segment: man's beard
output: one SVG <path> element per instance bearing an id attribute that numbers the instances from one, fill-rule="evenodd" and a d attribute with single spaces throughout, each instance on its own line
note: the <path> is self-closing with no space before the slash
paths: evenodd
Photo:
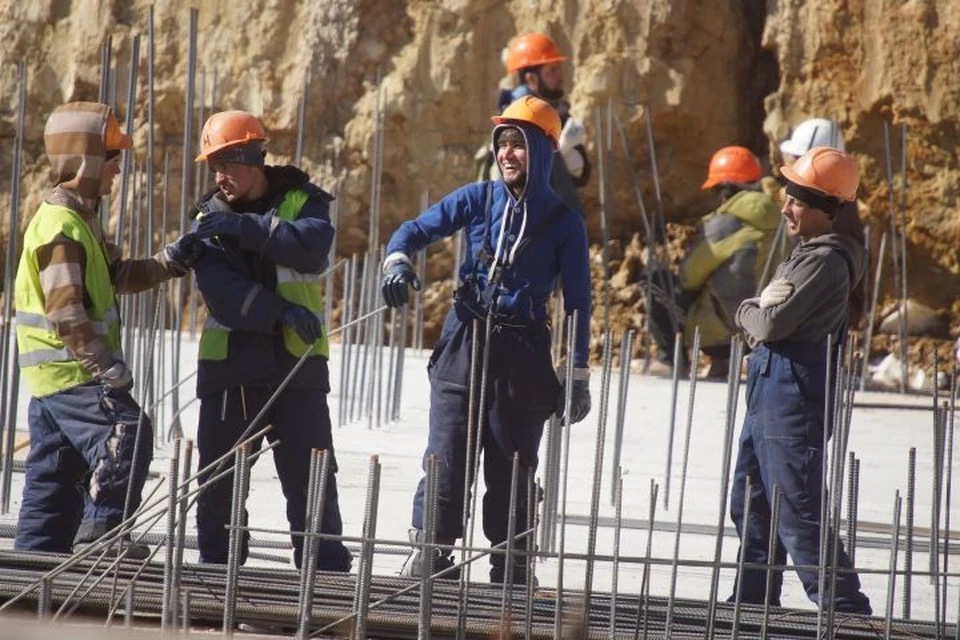
<path id="1" fill-rule="evenodd" d="M 564 96 L 564 92 L 562 88 L 558 89 L 551 89 L 545 86 L 541 86 L 540 91 L 541 96 L 539 96 L 545 100 L 550 101 L 558 100 Z"/>

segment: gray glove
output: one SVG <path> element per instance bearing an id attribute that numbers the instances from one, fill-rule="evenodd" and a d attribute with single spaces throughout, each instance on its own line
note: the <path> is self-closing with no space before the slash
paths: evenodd
<path id="1" fill-rule="evenodd" d="M 132 374 L 123 361 L 119 360 L 115 360 L 111 366 L 96 376 L 95 380 L 102 385 L 116 391 L 123 392 L 127 392 L 131 390 L 133 385 L 133 379 Z"/>

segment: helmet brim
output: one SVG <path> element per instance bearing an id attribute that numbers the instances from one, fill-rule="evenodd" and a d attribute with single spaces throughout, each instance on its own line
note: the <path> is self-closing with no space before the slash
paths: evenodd
<path id="1" fill-rule="evenodd" d="M 799 157 L 806 153 L 809 149 L 803 147 L 802 144 L 790 138 L 780 143 L 779 148 L 782 154 Z"/>

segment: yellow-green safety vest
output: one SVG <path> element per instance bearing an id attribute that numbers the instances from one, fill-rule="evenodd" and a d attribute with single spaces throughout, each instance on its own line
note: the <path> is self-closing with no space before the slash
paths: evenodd
<path id="1" fill-rule="evenodd" d="M 41 283 L 37 251 L 61 234 L 81 244 L 85 252 L 84 285 L 90 305 L 85 309 L 95 332 L 116 359 L 122 359 L 119 316 L 115 302 L 115 294 L 104 249 L 94 233 L 78 213 L 66 207 L 43 203 L 28 226 L 24 236 L 24 245 L 15 281 L 16 330 L 21 373 L 32 395 L 38 397 L 47 396 L 92 381 L 94 376 L 68 351 L 45 313 L 45 299 Z"/>
<path id="2" fill-rule="evenodd" d="M 329 345 L 323 315 L 324 303 L 321 274 L 304 273 L 288 267 L 276 265 L 277 293 L 287 301 L 300 305 L 308 309 L 318 317 L 323 328 L 320 337 L 311 348 L 299 336 L 294 329 L 283 327 L 282 331 L 285 347 L 295 357 L 300 358 L 309 348 L 311 355 L 329 356 Z M 220 361 L 228 359 L 230 328 L 220 323 L 209 312 L 201 334 L 199 349 L 199 359 Z M 281 220 L 292 221 L 296 220 L 309 196 L 304 190 L 292 190 L 287 192 L 276 212 L 276 217 Z"/>

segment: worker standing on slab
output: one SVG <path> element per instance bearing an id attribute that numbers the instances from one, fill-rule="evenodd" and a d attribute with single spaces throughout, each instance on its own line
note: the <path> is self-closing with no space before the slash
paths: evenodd
<path id="1" fill-rule="evenodd" d="M 121 350 L 120 321 L 115 294 L 142 292 L 168 279 L 185 275 L 202 254 L 202 241 L 189 233 L 152 257 L 138 260 L 122 259 L 120 248 L 106 240 L 97 215 L 101 198 L 109 194 L 119 169 L 121 150 L 133 148 L 131 136 L 122 133 L 112 108 L 101 103 L 73 102 L 57 107 L 47 120 L 44 132 L 44 148 L 53 168 L 54 184 L 27 228 L 15 284 L 16 327 L 21 373 L 32 396 L 28 411 L 30 445 L 15 544 L 15 549 L 68 553 L 103 536 L 123 521 L 129 492 L 129 514 L 138 509 L 153 450 L 152 424 L 130 393 L 134 382 Z M 146 558 L 150 550 L 123 537 L 117 548 L 129 557 Z"/>
<path id="2" fill-rule="evenodd" d="M 439 466 L 439 499 L 435 541 L 450 546 L 463 535 L 462 524 L 471 367 L 482 368 L 471 356 L 475 320 L 480 320 L 479 350 L 483 353 L 487 318 L 491 323 L 485 404 L 478 434 L 484 449 L 483 529 L 493 546 L 507 540 L 513 455 L 519 453 L 516 519 L 519 532 L 527 521 L 526 486 L 536 468 L 544 421 L 555 412 L 564 395 L 551 363 L 547 302 L 557 278 L 561 276 L 566 313 L 578 312 L 570 423 L 580 422 L 590 410 L 588 353 L 591 292 L 587 238 L 583 221 L 550 187 L 549 176 L 560 131 L 560 117 L 545 101 L 526 95 L 495 118 L 492 139 L 501 178 L 493 182 L 471 183 L 451 193 L 414 220 L 403 223 L 390 239 L 383 267 L 382 295 L 389 306 L 401 306 L 409 300 L 408 286 L 420 287 L 410 258 L 429 244 L 464 228 L 468 251 L 459 272 L 461 283 L 427 368 L 431 386 L 430 429 L 423 465 L 434 454 Z M 424 542 L 425 478 L 420 481 L 414 500 L 410 539 L 414 544 Z M 421 577 L 425 558 L 416 547 L 403 568 L 403 575 Z M 491 554 L 490 581 L 503 583 L 506 573 L 504 554 Z M 449 548 L 435 555 L 434 570 L 452 567 Z M 516 583 L 525 583 L 527 564 L 518 559 L 511 575 Z"/>
<path id="3" fill-rule="evenodd" d="M 686 370 L 689 366 L 688 348 L 692 346 L 696 327 L 700 328 L 702 351 L 712 359 L 707 377 L 725 377 L 728 372 L 731 336 L 735 332 L 734 315 L 741 301 L 756 295 L 768 258 L 775 267 L 783 258 L 773 241 L 780 219 L 776 204 L 770 196 L 759 189 L 763 173 L 759 160 L 749 149 L 741 146 L 728 146 L 717 151 L 711 158 L 707 178 L 701 188 L 715 193 L 720 202 L 718 208 L 702 218 L 698 241 L 681 263 L 672 301 L 662 286 L 653 291 L 650 322 L 651 333 L 657 345 L 657 360 L 652 362 L 648 374 L 668 376 L 672 373 L 675 331 L 683 332 L 685 347 L 682 351 L 681 366 Z M 661 278 L 654 277 L 652 282 L 659 283 L 673 275 L 666 271 Z"/>
<path id="4" fill-rule="evenodd" d="M 209 311 L 200 339 L 197 392 L 200 402 L 198 445 L 201 469 L 231 450 L 304 355 L 305 362 L 272 404 L 259 427 L 273 425 L 266 437 L 271 443 L 280 440 L 272 453 L 287 506 L 287 518 L 292 531 L 304 532 L 311 448 L 334 451 L 327 395 L 330 390 L 328 363 L 329 349 L 323 317 L 322 272 L 326 269 L 334 232 L 327 209 L 332 196 L 311 183 L 308 175 L 293 166 L 266 166 L 264 144 L 268 137 L 259 119 L 246 111 L 226 111 L 213 114 L 204 125 L 198 161 L 206 161 L 219 189 L 198 204 L 197 234 L 206 239 L 206 253 L 196 267 L 197 284 Z M 204 487 L 198 499 L 197 524 L 201 563 L 226 563 L 228 555 L 231 485 L 229 478 L 209 483 L 210 472 L 199 478 Z M 321 532 L 340 536 L 342 528 L 333 458 L 327 480 Z M 351 570 L 351 556 L 339 540 L 320 540 L 316 568 L 344 572 Z M 303 536 L 293 535 L 294 561 L 299 568 L 303 552 Z M 249 534 L 244 531 L 241 558 L 247 558 Z M 259 450 L 262 440 L 253 443 L 252 451 Z"/>
<path id="5" fill-rule="evenodd" d="M 859 284 L 866 267 L 864 247 L 833 231 L 834 219 L 843 202 L 855 201 L 860 173 L 852 156 L 831 148 L 817 146 L 780 171 L 787 180 L 786 201 L 782 211 L 787 233 L 799 241 L 789 258 L 781 264 L 760 296 L 743 301 L 735 318 L 753 352 L 748 363 L 746 415 L 741 435 L 731 497 L 731 515 L 741 540 L 740 553 L 746 563 L 784 565 L 788 553 L 794 564 L 817 567 L 828 559 L 820 557 L 822 472 L 825 458 L 824 429 L 831 435 L 833 423 L 824 424 L 825 387 L 828 367 L 835 368 L 847 331 L 849 293 Z M 856 572 L 837 572 L 833 607 L 839 612 L 871 614 L 869 599 L 862 593 Z M 752 567 L 738 577 L 742 602 L 764 603 L 768 571 Z M 771 511 L 774 486 L 782 492 L 776 557 L 768 557 Z M 797 571 L 809 599 L 821 603 L 817 569 L 804 568 Z M 838 570 L 852 568 L 838 535 L 828 530 L 829 547 L 837 543 Z M 783 574 L 774 570 L 770 605 L 779 605 Z M 751 483 L 749 519 L 745 519 L 744 506 L 747 476 Z M 832 338 L 833 352 L 826 354 L 828 338 Z"/>
<path id="6" fill-rule="evenodd" d="M 512 90 L 501 90 L 498 100 L 498 113 L 524 96 L 534 96 L 548 102 L 560 115 L 561 129 L 557 146 L 558 157 L 554 159 L 550 177 L 550 185 L 569 207 L 583 214 L 583 207 L 576 190 L 589 182 L 591 167 L 585 148 L 586 138 L 583 124 L 578 118 L 571 116 L 569 103 L 564 98 L 563 74 L 562 63 L 569 58 L 562 54 L 554 41 L 546 35 L 533 32 L 512 39 L 505 52 L 504 61 L 508 74 L 516 74 L 517 87 Z M 497 180 L 499 171 L 494 150 L 485 144 L 476 154 L 479 181 Z"/>

